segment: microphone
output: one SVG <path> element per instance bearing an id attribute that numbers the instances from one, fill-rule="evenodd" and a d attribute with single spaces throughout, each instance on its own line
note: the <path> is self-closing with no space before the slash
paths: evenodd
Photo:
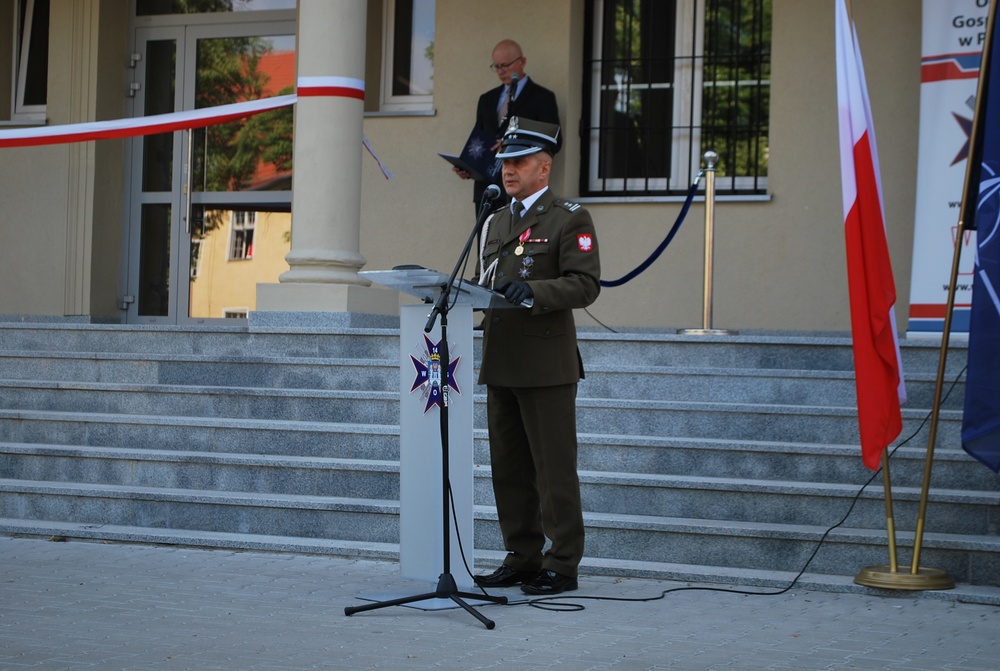
<path id="1" fill-rule="evenodd" d="M 495 184 L 490 184 L 484 191 L 481 196 L 479 204 L 479 210 L 480 216 L 484 215 L 491 207 L 491 203 L 500 197 L 501 191 L 500 187 Z"/>

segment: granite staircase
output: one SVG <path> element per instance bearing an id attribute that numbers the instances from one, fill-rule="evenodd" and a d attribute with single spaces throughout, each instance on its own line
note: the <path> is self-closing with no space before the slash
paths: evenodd
<path id="1" fill-rule="evenodd" d="M 399 463 L 398 330 L 390 324 L 256 329 L 252 325 L 184 327 L 0 322 L 0 533 L 394 559 L 398 556 Z M 701 336 L 604 332 L 581 333 L 581 347 L 589 374 L 579 387 L 580 472 L 588 537 L 583 573 L 774 586 L 787 584 L 809 562 L 803 581 L 816 588 L 847 585 L 861 567 L 887 563 L 885 510 L 881 479 L 860 464 L 850 342 L 847 338 L 800 335 Z M 1000 587 L 1000 478 L 962 453 L 959 443 L 965 349 L 956 345 L 949 356 L 948 387 L 956 379 L 940 415 L 921 565 L 945 569 L 959 583 Z M 902 347 L 909 394 L 901 439 L 917 434 L 895 452 L 891 462 L 897 538 L 907 567 L 915 524 L 938 358 L 935 342 L 907 341 Z M 491 492 L 483 388 L 475 391 L 475 542 L 480 566 L 489 567 L 503 554 Z"/>

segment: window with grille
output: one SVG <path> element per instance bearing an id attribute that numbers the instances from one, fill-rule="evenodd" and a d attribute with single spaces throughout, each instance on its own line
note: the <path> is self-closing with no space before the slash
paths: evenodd
<path id="1" fill-rule="evenodd" d="M 718 194 L 764 194 L 767 186 L 770 74 L 771 0 L 592 0 L 587 7 L 587 39 L 581 194 L 620 196 L 669 195 L 685 193 L 701 168 L 705 151 L 718 153 L 716 188 Z"/>

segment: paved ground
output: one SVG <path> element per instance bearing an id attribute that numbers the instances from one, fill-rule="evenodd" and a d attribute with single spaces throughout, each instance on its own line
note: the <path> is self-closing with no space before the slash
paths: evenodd
<path id="1" fill-rule="evenodd" d="M 556 612 L 524 604 L 485 606 L 480 610 L 497 624 L 491 631 L 462 609 L 429 611 L 397 606 L 345 616 L 344 607 L 365 604 L 356 597 L 392 591 L 415 595 L 429 588 L 400 580 L 396 563 L 324 557 L 30 539 L 0 538 L 0 670 L 51 670 L 66 669 L 169 671 L 344 669 L 512 669 L 609 670 L 682 669 L 781 670 L 860 669 L 993 671 L 1000 668 L 1000 607 L 918 597 L 906 592 L 890 597 L 793 590 L 779 596 L 747 596 L 708 591 L 677 591 L 650 602 L 587 599 L 583 596 L 620 599 L 656 597 L 679 584 L 648 580 L 581 577 L 581 589 L 562 602 L 582 605 L 585 609 Z M 497 591 L 522 600 L 518 589 Z"/>

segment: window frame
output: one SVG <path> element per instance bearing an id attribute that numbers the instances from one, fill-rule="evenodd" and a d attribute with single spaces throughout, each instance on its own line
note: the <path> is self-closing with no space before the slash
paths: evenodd
<path id="1" fill-rule="evenodd" d="M 399 42 L 404 36 L 397 36 L 396 16 L 398 3 L 409 3 L 414 12 L 418 3 L 430 3 L 431 23 L 434 28 L 431 37 L 432 46 L 436 35 L 436 0 L 383 0 L 383 26 L 382 43 L 383 47 L 380 89 L 380 112 L 425 112 L 433 110 L 433 58 L 430 64 L 430 91 L 426 93 L 397 94 L 393 92 L 393 83 L 396 77 L 396 58 Z M 415 21 L 411 20 L 409 33 L 404 45 L 412 50 L 413 44 Z"/>
<path id="2" fill-rule="evenodd" d="M 254 246 L 256 235 L 257 212 L 252 210 L 230 210 L 230 232 L 227 249 L 227 261 L 248 261 L 254 259 Z"/>
<path id="3" fill-rule="evenodd" d="M 45 39 L 44 62 L 46 97 L 46 104 L 25 104 L 25 96 L 28 88 L 29 67 L 32 63 L 32 56 L 38 57 L 40 54 L 32 49 L 32 40 L 35 35 L 35 21 L 40 12 L 36 12 L 38 2 L 49 3 L 49 0 L 15 0 L 14 5 L 12 82 L 11 101 L 11 120 L 23 122 L 45 122 L 47 113 L 48 41 L 49 24 L 43 27 Z M 50 17 L 51 8 L 48 4 L 49 10 L 45 15 Z"/>
<path id="4" fill-rule="evenodd" d="M 702 137 L 710 134 L 705 99 L 707 91 L 724 87 L 751 87 L 757 92 L 764 90 L 765 108 L 770 110 L 770 79 L 763 76 L 770 73 L 770 42 L 766 43 L 767 57 L 758 63 L 760 76 L 750 81 L 706 80 L 706 70 L 722 61 L 724 51 L 716 54 L 715 61 L 707 52 L 707 0 L 676 0 L 673 22 L 673 50 L 669 81 L 629 82 L 622 83 L 608 84 L 607 68 L 613 67 L 615 58 L 604 53 L 604 5 L 615 0 L 590 0 L 587 4 L 585 34 L 588 41 L 584 64 L 584 120 L 581 153 L 580 194 L 589 197 L 644 197 L 677 196 L 686 192 L 701 170 L 705 151 L 717 149 L 703 143 Z M 658 146 L 669 146 L 669 166 L 663 166 L 663 174 L 651 175 L 645 165 L 642 176 L 631 175 L 627 166 L 612 176 L 601 176 L 602 162 L 609 159 L 600 152 L 610 132 L 642 134 L 651 131 L 652 125 L 641 125 L 634 131 L 607 124 L 601 109 L 608 104 L 604 96 L 617 85 L 630 102 L 634 97 L 656 89 L 671 91 L 669 137 Z M 716 191 L 723 195 L 754 196 L 767 194 L 767 153 L 754 161 L 756 174 L 732 176 L 718 170 L 716 174 Z M 756 145 L 769 139 L 769 120 L 761 124 L 733 127 L 742 132 L 749 131 Z M 758 95 L 755 99 L 759 106 L 762 97 Z M 633 56 L 628 54 L 623 57 L 632 61 Z"/>

